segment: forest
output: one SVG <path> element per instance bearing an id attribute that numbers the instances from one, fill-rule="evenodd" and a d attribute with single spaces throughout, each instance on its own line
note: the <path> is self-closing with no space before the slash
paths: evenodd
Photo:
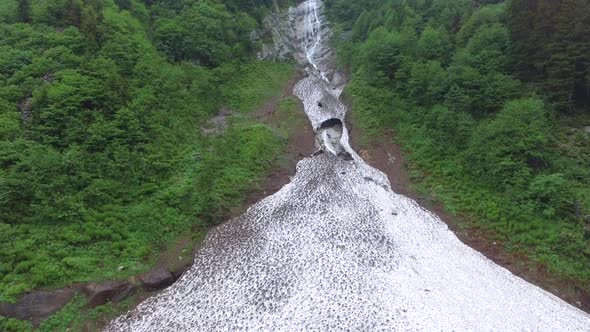
<path id="1" fill-rule="evenodd" d="M 340 65 L 351 73 L 351 82 L 346 92 L 353 104 L 353 115 L 371 136 L 379 136 L 386 129 L 394 130 L 409 159 L 411 174 L 419 189 L 430 193 L 456 216 L 468 216 L 465 226 L 483 229 L 508 250 L 544 267 L 551 273 L 572 281 L 572 287 L 590 288 L 590 132 L 590 12 L 590 2 L 586 0 L 478 0 L 328 0 L 326 4 L 335 29 L 335 42 Z"/>
<path id="2" fill-rule="evenodd" d="M 255 61 L 256 44 L 250 38 L 251 30 L 262 27 L 261 19 L 274 8 L 286 4 L 277 1 L 123 0 L 5 0 L 0 2 L 0 302 L 14 301 L 23 293 L 34 289 L 60 287 L 77 282 L 123 278 L 148 270 L 160 252 L 181 234 L 189 232 L 195 237 L 202 236 L 206 228 L 223 220 L 231 207 L 239 205 L 247 191 L 254 189 L 283 148 L 285 136 L 246 116 L 263 101 L 276 95 L 294 74 L 293 64 Z M 204 134 L 201 127 L 224 107 L 234 112 L 224 133 L 215 135 Z"/>

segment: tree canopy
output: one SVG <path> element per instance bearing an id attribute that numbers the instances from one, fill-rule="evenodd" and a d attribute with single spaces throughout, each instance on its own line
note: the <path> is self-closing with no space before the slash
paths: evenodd
<path id="1" fill-rule="evenodd" d="M 232 118 L 224 135 L 205 135 L 200 129 L 209 118 L 228 105 L 238 112 L 246 113 L 277 93 L 293 74 L 292 65 L 282 63 L 257 63 L 253 58 L 256 47 L 249 38 L 250 30 L 260 27 L 260 17 L 276 5 L 273 1 L 156 0 L 9 0 L 0 2 L 0 302 L 11 300 L 25 291 L 44 286 L 58 287 L 75 282 L 126 276 L 138 273 L 150 266 L 154 255 L 181 233 L 192 229 L 197 233 L 207 225 L 219 222 L 267 170 L 283 144 L 276 132 L 245 117 Z"/>
<path id="2" fill-rule="evenodd" d="M 590 278 L 590 161 L 588 157 L 590 138 L 583 126 L 590 126 L 588 58 L 590 54 L 588 37 L 590 3 L 586 0 L 513 0 L 509 1 L 445 0 L 374 0 L 368 1 L 332 0 L 326 2 L 331 19 L 335 22 L 337 52 L 341 64 L 352 71 L 352 80 L 346 92 L 354 101 L 353 116 L 365 127 L 393 128 L 397 133 L 396 137 L 408 153 L 414 177 L 452 212 L 472 215 L 476 225 L 500 235 L 508 249 L 525 251 L 533 261 L 548 266 L 554 273 L 578 280 L 580 285 L 587 285 Z"/>

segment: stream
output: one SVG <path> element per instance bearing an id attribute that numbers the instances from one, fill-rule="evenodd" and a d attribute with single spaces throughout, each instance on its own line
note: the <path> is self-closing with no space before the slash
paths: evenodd
<path id="1" fill-rule="evenodd" d="M 301 54 L 299 58 L 309 74 L 295 85 L 294 92 L 302 101 L 307 115 L 316 131 L 316 141 L 324 152 L 300 161 L 292 181 L 277 192 L 249 208 L 246 213 L 212 230 L 195 256 L 193 265 L 174 285 L 111 322 L 106 331 L 461 331 L 590 331 L 590 316 L 553 295 L 517 277 L 461 242 L 437 216 L 423 209 L 414 201 L 392 191 L 387 177 L 364 162 L 349 145 L 345 119 L 347 109 L 339 98 L 347 81 L 333 68 L 332 53 L 327 42 L 330 33 L 323 14 L 323 4 L 318 0 L 307 0 L 289 11 Z"/>

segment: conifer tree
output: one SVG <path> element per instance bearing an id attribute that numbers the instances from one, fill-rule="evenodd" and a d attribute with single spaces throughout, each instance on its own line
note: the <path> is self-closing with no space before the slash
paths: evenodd
<path id="1" fill-rule="evenodd" d="M 588 80 L 590 73 L 590 47 L 587 41 L 587 37 L 590 32 L 590 0 L 513 0 L 511 4 L 511 14 L 510 25 L 513 43 L 514 67 L 522 80 L 538 82 L 545 91 L 549 99 L 562 111 L 570 111 L 577 103 L 578 107 L 590 103 L 590 87 Z"/>
<path id="2" fill-rule="evenodd" d="M 30 16 L 30 9 L 31 11 L 30 5 L 30 1 L 28 0 L 19 0 L 18 3 L 17 13 L 18 17 L 18 21 L 24 23 L 30 23 L 31 19 Z"/>

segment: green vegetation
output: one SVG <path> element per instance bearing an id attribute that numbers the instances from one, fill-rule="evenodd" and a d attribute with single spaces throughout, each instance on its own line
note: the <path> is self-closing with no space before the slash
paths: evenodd
<path id="1" fill-rule="evenodd" d="M 547 95 L 547 99 L 562 112 L 575 113 L 576 107 L 588 109 L 590 105 L 590 91 L 589 87 L 590 73 L 590 44 L 587 39 L 590 29 L 590 3 L 586 0 L 563 0 L 557 1 L 543 0 L 533 1 L 513 0 L 510 4 L 510 18 L 509 25 L 514 46 L 514 69 L 519 77 L 534 84 Z"/>
<path id="2" fill-rule="evenodd" d="M 32 331 L 32 326 L 31 322 L 19 320 L 11 318 L 5 318 L 7 317 L 0 316 L 0 327 L 4 330 L 2 331 L 11 332 L 27 332 Z"/>
<path id="3" fill-rule="evenodd" d="M 346 92 L 354 102 L 354 115 L 370 135 L 378 135 L 386 127 L 394 129 L 411 162 L 413 176 L 452 212 L 471 216 L 475 227 L 487 229 L 505 244 L 507 249 L 525 254 L 535 262 L 546 265 L 552 273 L 577 281 L 577 286 L 590 287 L 590 136 L 582 127 L 590 125 L 588 104 L 590 44 L 585 37 L 590 26 L 590 7 L 586 1 L 496 1 L 452 0 L 411 1 L 407 0 L 329 0 L 327 4 L 330 16 L 336 24 L 337 36 L 345 36 L 336 42 L 341 65 L 350 69 L 353 78 Z"/>
<path id="4" fill-rule="evenodd" d="M 256 46 L 250 42 L 249 32 L 260 25 L 260 18 L 275 1 L 252 1 L 245 5 L 238 1 L 37 0 L 6 0 L 0 7 L 0 301 L 14 301 L 21 293 L 40 287 L 57 287 L 77 282 L 127 277 L 147 270 L 161 251 L 180 235 L 192 230 L 197 238 L 210 225 L 223 220 L 229 208 L 240 204 L 246 193 L 254 188 L 280 154 L 284 145 L 284 136 L 267 126 L 256 122 L 248 114 L 270 97 L 278 96 L 295 71 L 291 64 L 256 62 L 251 57 Z M 202 129 L 210 118 L 226 107 L 232 111 L 225 127 L 206 135 Z M 0 330 L 20 323 L 0 317 Z"/>
<path id="5" fill-rule="evenodd" d="M 91 331 L 98 331 L 101 326 L 97 325 L 106 322 L 114 318 L 120 313 L 130 309 L 134 301 L 136 301 L 135 295 L 117 304 L 108 304 L 89 309 L 85 299 L 82 295 L 76 295 L 73 300 L 48 319 L 42 322 L 39 327 L 35 331 L 45 332 L 78 331 L 88 330 Z M 14 319 L 2 318 L 0 315 L 0 327 L 7 332 L 21 332 L 34 331 L 33 327 L 30 321 L 22 321 Z"/>

